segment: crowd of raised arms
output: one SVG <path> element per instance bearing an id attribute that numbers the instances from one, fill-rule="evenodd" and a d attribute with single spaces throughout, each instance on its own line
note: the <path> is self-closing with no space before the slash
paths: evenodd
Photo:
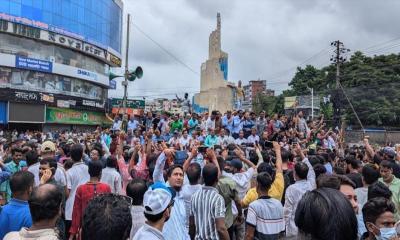
<path id="1" fill-rule="evenodd" d="M 177 115 L 148 113 L 144 116 L 116 116 L 112 125 L 108 128 L 99 127 L 94 131 L 8 132 L 0 131 L 0 197 L 2 206 L 0 210 L 0 239 L 42 239 L 124 240 L 129 239 L 157 240 L 260 239 L 319 239 L 323 240 L 388 239 L 399 239 L 397 225 L 400 218 L 400 152 L 398 146 L 372 146 L 367 136 L 357 146 L 346 144 L 342 129 L 327 127 L 323 116 L 313 120 L 306 120 L 302 112 L 292 116 L 278 115 L 267 116 L 264 112 L 258 114 L 240 111 L 223 113 L 215 111 L 210 113 Z"/>

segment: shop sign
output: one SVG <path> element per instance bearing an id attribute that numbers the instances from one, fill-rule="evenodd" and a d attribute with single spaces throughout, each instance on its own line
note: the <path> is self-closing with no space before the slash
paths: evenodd
<path id="1" fill-rule="evenodd" d="M 29 26 L 22 24 L 1 19 L 9 19 L 0 12 L 0 32 L 4 32 L 17 35 L 40 40 L 53 43 L 77 50 L 82 52 L 88 54 L 95 56 L 105 61 L 113 66 L 121 66 L 121 58 L 118 57 L 106 50 L 93 44 L 91 44 L 75 37 L 70 37 L 65 35 L 50 31 L 38 28 Z"/>
<path id="2" fill-rule="evenodd" d="M 19 68 L 30 70 L 45 72 L 50 73 L 52 72 L 52 62 L 47 61 L 43 60 L 36 59 L 20 56 L 17 55 L 15 59 L 16 59 L 15 64 L 16 67 Z"/>
<path id="3" fill-rule="evenodd" d="M 87 77 L 94 81 L 98 80 L 97 79 L 97 74 L 93 72 L 82 69 L 77 69 L 77 74 L 80 75 Z"/>
<path id="4" fill-rule="evenodd" d="M 104 113 L 99 112 L 95 112 L 75 110 L 70 109 L 60 108 L 46 107 L 46 123 L 51 123 L 72 124 L 95 125 L 102 125 L 105 121 L 105 117 Z"/>
<path id="5" fill-rule="evenodd" d="M 143 100 L 139 100 L 127 99 L 127 103 L 126 106 L 127 108 L 138 109 L 144 109 L 145 107 L 145 101 Z M 112 107 L 116 108 L 120 107 L 121 109 L 123 106 L 123 99 L 117 98 L 113 98 L 112 100 L 111 98 L 111 103 Z"/>
<path id="6" fill-rule="evenodd" d="M 28 92 L 15 90 L 13 93 L 14 94 L 10 99 L 14 101 L 21 102 L 27 102 L 54 103 L 55 101 L 54 95 L 52 94 L 41 93 L 35 92 Z"/>
<path id="7" fill-rule="evenodd" d="M 70 106 L 70 102 L 65 100 L 57 100 L 57 107 L 64 108 L 69 108 Z"/>
<path id="8" fill-rule="evenodd" d="M 104 108 L 105 104 L 100 102 L 89 100 L 84 100 L 86 99 L 82 100 L 82 105 L 85 106 L 95 107 L 100 108 Z"/>
<path id="9" fill-rule="evenodd" d="M 116 84 L 117 84 L 115 80 L 111 79 L 113 80 L 109 80 L 109 88 L 112 89 L 116 89 Z"/>

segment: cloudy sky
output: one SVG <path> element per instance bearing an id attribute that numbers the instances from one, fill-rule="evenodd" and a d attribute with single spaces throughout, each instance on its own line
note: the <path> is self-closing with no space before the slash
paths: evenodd
<path id="1" fill-rule="evenodd" d="M 400 34 L 397 25 L 400 21 L 400 1 L 395 0 L 229 0 L 125 0 L 125 13 L 129 12 L 132 17 L 129 58 L 129 65 L 133 68 L 139 64 L 144 70 L 144 77 L 130 84 L 128 95 L 131 98 L 142 98 L 170 97 L 176 93 L 182 96 L 184 92 L 193 94 L 199 91 L 200 83 L 200 65 L 208 58 L 208 36 L 216 27 L 216 14 L 220 11 L 222 22 L 222 49 L 229 54 L 228 80 L 232 82 L 267 79 L 267 87 L 280 92 L 288 87 L 288 83 L 294 75 L 296 66 L 310 64 L 318 67 L 327 65 L 333 50 L 330 46 L 331 41 L 340 39 L 351 51 L 362 50 L 371 55 L 392 52 L 400 52 Z M 122 96 L 123 92 L 119 82 L 118 89 L 110 92 L 110 96 Z"/>

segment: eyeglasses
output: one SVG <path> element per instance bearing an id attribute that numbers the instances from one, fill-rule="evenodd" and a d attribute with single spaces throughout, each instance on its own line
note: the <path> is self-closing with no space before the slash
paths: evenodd
<path id="1" fill-rule="evenodd" d="M 119 195 L 120 197 L 129 203 L 130 203 L 131 206 L 133 202 L 133 199 L 131 197 L 122 195 Z"/>
<path id="2" fill-rule="evenodd" d="M 167 208 L 170 208 L 174 206 L 174 202 L 176 201 L 172 200 L 171 201 Z"/>

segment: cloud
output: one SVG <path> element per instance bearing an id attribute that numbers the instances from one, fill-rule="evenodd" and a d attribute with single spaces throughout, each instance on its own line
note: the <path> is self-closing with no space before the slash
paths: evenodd
<path id="1" fill-rule="evenodd" d="M 216 13 L 221 11 L 222 25 L 222 49 L 229 54 L 229 81 L 236 82 L 241 79 L 244 83 L 259 78 L 267 80 L 267 86 L 279 92 L 286 88 L 295 71 L 295 67 L 301 63 L 319 66 L 327 65 L 333 50 L 330 46 L 330 42 L 340 39 L 349 48 L 353 51 L 364 49 L 372 45 L 386 41 L 400 35 L 394 25 L 400 20 L 398 12 L 400 1 L 392 0 L 383 1 L 367 0 L 338 0 L 334 1 L 322 0 L 200 0 L 139 0 L 131 1 L 125 0 L 125 10 L 133 15 L 132 22 L 155 41 L 196 72 L 200 72 L 200 65 L 208 58 L 208 35 L 216 28 Z M 144 95 L 156 97 L 186 91 L 192 93 L 199 91 L 200 76 L 178 62 L 133 26 L 131 37 L 131 49 L 129 59 L 131 66 L 141 65 L 144 70 L 144 77 L 130 86 L 130 94 L 138 96 Z M 122 89 L 110 91 L 110 95 L 122 95 Z M 398 51 L 400 47 L 388 50 L 389 51 Z"/>

